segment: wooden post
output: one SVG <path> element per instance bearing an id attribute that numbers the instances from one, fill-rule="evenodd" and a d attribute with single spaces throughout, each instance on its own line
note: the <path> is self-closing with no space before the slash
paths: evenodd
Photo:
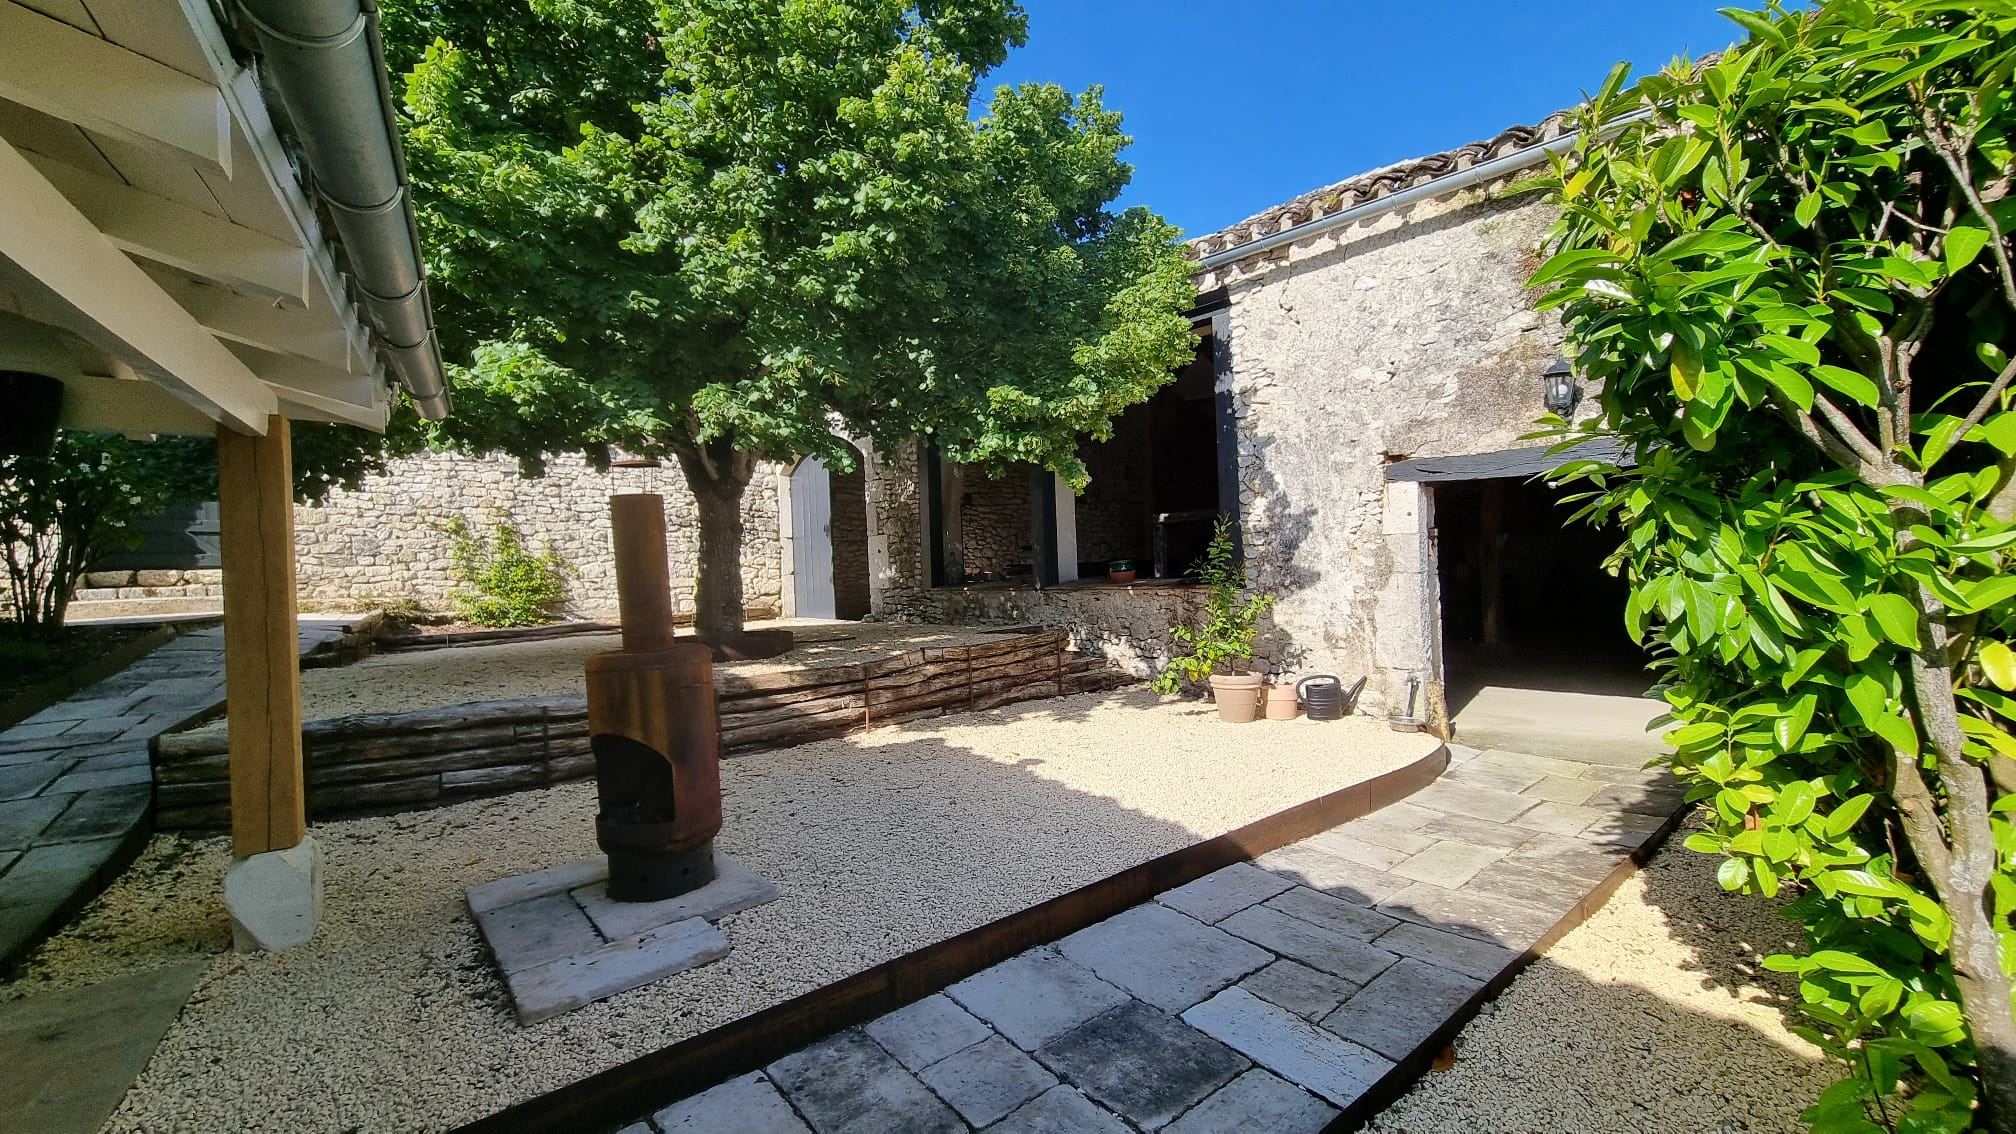
<path id="1" fill-rule="evenodd" d="M 297 846 L 306 834 L 293 531 L 293 500 L 288 421 L 276 415 L 268 418 L 268 433 L 259 437 L 220 427 L 217 438 L 222 565 L 225 583 L 224 606 L 233 854 L 239 858 Z"/>

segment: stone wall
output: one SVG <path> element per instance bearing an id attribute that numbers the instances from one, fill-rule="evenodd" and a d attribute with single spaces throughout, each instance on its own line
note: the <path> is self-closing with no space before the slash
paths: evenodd
<path id="1" fill-rule="evenodd" d="M 1523 285 L 1554 212 L 1531 197 L 1506 201 L 1470 190 L 1379 218 L 1296 249 L 1285 263 L 1265 261 L 1229 276 L 1232 384 L 1238 421 L 1241 518 L 1246 553 L 1261 586 L 1280 596 L 1261 650 L 1277 670 L 1372 675 L 1362 705 L 1381 713 L 1400 703 L 1410 673 L 1430 686 L 1431 700 L 1440 700 L 1441 665 L 1430 498 L 1419 484 L 1388 483 L 1383 470 L 1390 461 L 1520 449 L 1540 412 L 1540 373 L 1561 348 L 1559 321 L 1535 311 Z"/>
<path id="2" fill-rule="evenodd" d="M 543 478 L 519 478 L 515 460 L 429 454 L 394 461 L 384 475 L 368 477 L 356 492 L 336 490 L 324 505 L 296 508 L 297 577 L 303 602 L 328 607 L 412 601 L 430 609 L 446 609 L 455 583 L 449 569 L 450 538 L 438 526 L 457 514 L 484 532 L 500 513 L 511 518 L 536 550 L 550 544 L 580 575 L 570 582 L 569 613 L 595 618 L 613 615 L 616 603 L 607 498 L 618 492 L 656 492 L 666 497 L 669 554 L 677 612 L 690 613 L 694 609 L 691 584 L 697 573 L 697 526 L 693 501 L 676 466 L 596 471 L 577 455 L 553 457 Z M 751 480 L 743 506 L 745 604 L 754 617 L 771 615 L 780 609 L 780 544 L 775 470 L 766 464 Z"/>
<path id="3" fill-rule="evenodd" d="M 1075 504 L 1075 526 L 1080 561 L 1102 564 L 1120 558 L 1134 559 L 1144 574 L 1149 571 L 1152 552 L 1147 471 L 1149 415 L 1142 406 L 1124 413 L 1115 423 L 1114 435 L 1108 442 L 1084 444 L 1079 451 L 1091 480 Z"/>
<path id="4" fill-rule="evenodd" d="M 830 533 L 836 617 L 843 619 L 860 619 L 869 613 L 871 604 L 869 581 L 868 532 L 864 469 L 859 464 L 849 473 L 831 473 Z"/>
<path id="5" fill-rule="evenodd" d="M 1025 577 L 1032 562 L 1030 543 L 1030 490 L 1027 470 L 1019 465 L 998 478 L 989 478 L 977 468 L 966 469 L 960 525 L 963 535 L 963 563 L 967 579 L 998 579 L 1007 577 L 1011 568 L 1018 568 Z"/>
<path id="6" fill-rule="evenodd" d="M 869 450 L 866 460 L 866 489 L 868 518 L 871 612 L 875 618 L 903 621 L 925 621 L 930 611 L 930 593 L 924 549 L 925 500 L 922 491 L 919 447 L 915 442 L 903 445 L 892 455 Z"/>
<path id="7" fill-rule="evenodd" d="M 1034 625 L 1067 629 L 1074 649 L 1105 658 L 1131 675 L 1145 680 L 1160 672 L 1176 647 L 1170 628 L 1195 621 L 1205 593 L 1199 588 L 1174 586 L 1121 587 L 1094 585 L 1035 589 L 1028 587 L 950 587 L 930 591 L 928 597 L 926 621 L 955 625 L 971 624 Z"/>

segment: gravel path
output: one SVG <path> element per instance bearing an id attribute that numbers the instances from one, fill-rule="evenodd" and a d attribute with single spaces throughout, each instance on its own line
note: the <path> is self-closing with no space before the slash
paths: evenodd
<path id="1" fill-rule="evenodd" d="M 1714 879 L 1716 859 L 1680 848 L 1681 831 L 1642 873 L 1625 883 L 1602 910 L 1535 962 L 1459 1036 L 1455 1068 L 1429 1075 L 1367 1127 L 1374 1134 L 1584 1134 L 1631 1131 L 1652 1134 L 1797 1134 L 1807 1129 L 1797 1116 L 1836 1076 L 1817 1049 L 1790 1033 L 1773 995 L 1796 994 L 1796 989 L 1758 964 L 1762 956 L 1794 947 L 1797 930 L 1766 901 L 1723 892 Z"/>
<path id="2" fill-rule="evenodd" d="M 1267 723 L 1229 733 L 1208 707 L 1125 692 L 1050 700 L 903 726 L 726 762 L 723 848 L 781 885 L 781 900 L 723 921 L 734 950 L 726 960 L 529 1028 L 518 1027 L 462 902 L 465 886 L 592 854 L 593 784 L 578 783 L 410 814 L 323 824 L 314 831 L 325 852 L 325 927 L 312 945 L 278 956 L 221 955 L 109 1126 L 109 1130 L 434 1130 L 472 1119 L 1178 848 L 1418 758 L 1436 742 L 1364 721 Z M 225 946 L 228 936 L 217 890 L 229 854 L 225 840 L 158 836 L 137 865 L 66 931 L 33 955 L 0 999 L 94 980 Z"/>
<path id="3" fill-rule="evenodd" d="M 307 670 L 302 673 L 303 720 L 317 720 L 362 713 L 394 713 L 483 700 L 515 699 L 585 691 L 584 663 L 590 655 L 619 648 L 620 636 L 612 632 L 546 640 L 379 654 L 348 666 Z M 752 629 L 779 627 L 796 630 L 799 645 L 779 658 L 716 665 L 722 672 L 764 673 L 802 666 L 821 667 L 854 664 L 928 646 L 942 647 L 1000 640 L 985 627 L 948 627 L 905 624 L 784 620 L 749 624 Z"/>

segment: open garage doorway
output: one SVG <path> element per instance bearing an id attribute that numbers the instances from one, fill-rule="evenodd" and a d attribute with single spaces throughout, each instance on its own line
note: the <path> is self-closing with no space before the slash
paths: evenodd
<path id="1" fill-rule="evenodd" d="M 1554 749 L 1578 736 L 1614 755 L 1657 755 L 1664 747 L 1644 727 L 1663 707 L 1643 696 L 1654 681 L 1645 651 L 1630 639 L 1622 619 L 1629 588 L 1602 566 L 1620 540 L 1616 532 L 1571 519 L 1577 508 L 1521 461 L 1559 462 L 1541 455 L 1505 454 L 1448 463 L 1430 481 L 1445 700 L 1455 739 L 1466 745 L 1532 751 L 1542 738 Z"/>

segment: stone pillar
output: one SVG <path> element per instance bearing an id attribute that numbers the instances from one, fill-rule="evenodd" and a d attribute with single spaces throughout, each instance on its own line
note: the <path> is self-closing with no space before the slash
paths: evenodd
<path id="1" fill-rule="evenodd" d="M 218 436 L 220 535 L 223 567 L 231 817 L 234 861 L 224 883 L 237 948 L 278 950 L 304 943 L 313 935 L 321 905 L 319 853 L 306 833 L 293 533 L 293 493 L 288 421 L 273 415 L 263 437 L 220 428 Z"/>
<path id="2" fill-rule="evenodd" d="M 1446 736 L 1447 714 L 1444 704 L 1439 583 L 1433 537 L 1434 520 L 1429 486 L 1415 481 L 1388 481 L 1385 487 L 1383 530 L 1392 569 L 1378 595 L 1373 625 L 1376 672 L 1371 684 L 1388 714 L 1404 713 L 1408 676 L 1418 677 L 1422 683 L 1415 714 L 1428 720 L 1431 729 Z"/>
<path id="3" fill-rule="evenodd" d="M 1057 581 L 1062 584 L 1079 580 L 1078 563 L 1079 558 L 1075 512 L 1076 494 L 1060 475 L 1052 474 L 1054 481 L 1055 543 L 1057 566 Z"/>

